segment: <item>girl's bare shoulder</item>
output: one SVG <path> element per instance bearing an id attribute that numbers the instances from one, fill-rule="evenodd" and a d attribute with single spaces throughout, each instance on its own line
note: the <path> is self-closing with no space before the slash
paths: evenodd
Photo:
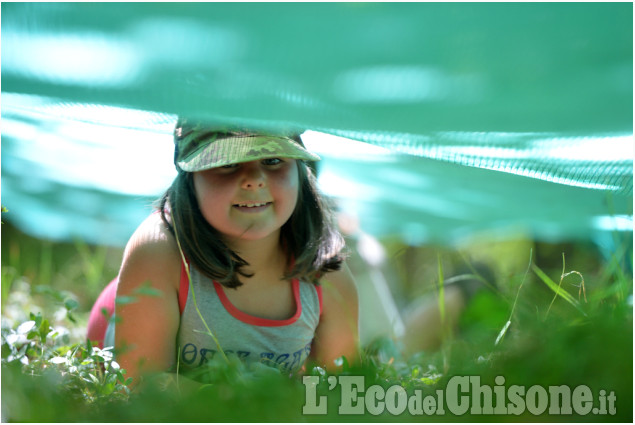
<path id="1" fill-rule="evenodd" d="M 167 282 L 173 282 L 180 274 L 181 259 L 176 240 L 158 213 L 154 213 L 141 223 L 128 242 L 124 254 L 121 273 L 126 273 L 126 277 L 130 277 L 130 281 L 137 281 L 141 279 L 163 280 Z"/>
<path id="2" fill-rule="evenodd" d="M 172 249 L 178 251 L 175 239 L 164 222 L 159 213 L 154 213 L 149 216 L 141 223 L 132 236 L 128 244 L 129 245 L 133 244 L 136 246 L 152 247 L 156 249 L 163 249 L 168 250 Z"/>

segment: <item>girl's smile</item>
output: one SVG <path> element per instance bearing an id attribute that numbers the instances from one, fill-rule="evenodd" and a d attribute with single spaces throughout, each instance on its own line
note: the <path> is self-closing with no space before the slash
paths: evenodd
<path id="1" fill-rule="evenodd" d="M 233 207 L 242 212 L 247 213 L 255 213 L 264 211 L 264 210 L 269 207 L 274 203 L 270 202 L 243 202 L 232 205 Z"/>
<path id="2" fill-rule="evenodd" d="M 299 189 L 299 179 L 296 159 L 267 158 L 262 160 L 229 165 L 193 173 L 194 187 L 200 210 L 207 222 L 226 237 L 231 239 L 238 238 L 249 240 L 259 239 L 278 233 L 283 224 L 288 220 L 296 207 Z"/>

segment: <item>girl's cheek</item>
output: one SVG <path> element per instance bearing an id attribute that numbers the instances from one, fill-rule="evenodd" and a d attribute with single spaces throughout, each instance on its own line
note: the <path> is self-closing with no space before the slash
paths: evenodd
<path id="1" fill-rule="evenodd" d="M 216 185 L 212 184 L 209 179 L 202 175 L 194 175 L 194 190 L 196 199 L 200 210 L 208 222 L 217 214 L 216 210 L 222 198 L 222 194 L 217 189 Z"/>
<path id="2" fill-rule="evenodd" d="M 202 205 L 202 200 L 203 202 L 202 196 L 203 192 L 202 183 L 202 179 L 196 172 L 193 176 L 192 180 L 194 189 L 194 194 L 200 208 Z"/>
<path id="3" fill-rule="evenodd" d="M 283 177 L 287 185 L 291 188 L 297 188 L 299 185 L 299 172 L 296 163 L 290 163 L 286 170 Z"/>
<path id="4" fill-rule="evenodd" d="M 205 198 L 216 198 L 223 195 L 223 193 L 227 191 L 227 187 L 231 184 L 226 176 L 219 176 L 203 172 L 201 172 L 194 175 L 194 186 L 195 192 L 199 201 Z"/>
<path id="5" fill-rule="evenodd" d="M 294 163 L 294 166 L 287 169 L 283 175 L 277 176 L 278 180 L 276 182 L 279 188 L 284 191 L 287 199 L 295 204 L 297 200 L 299 189 L 299 178 L 297 168 Z"/>
<path id="6" fill-rule="evenodd" d="M 299 193 L 300 189 L 299 178 L 296 171 L 296 175 L 294 181 L 290 184 L 288 189 L 289 193 L 289 209 L 292 213 L 296 209 L 299 199 Z"/>

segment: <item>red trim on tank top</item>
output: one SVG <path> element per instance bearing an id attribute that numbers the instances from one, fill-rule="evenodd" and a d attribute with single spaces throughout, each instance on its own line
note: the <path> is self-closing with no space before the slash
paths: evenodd
<path id="1" fill-rule="evenodd" d="M 322 286 L 318 284 L 319 285 L 315 285 L 315 287 L 317 294 L 319 302 L 319 314 L 321 317 L 322 312 L 323 300 L 322 290 Z"/>
<path id="2" fill-rule="evenodd" d="M 227 311 L 235 318 L 245 323 L 252 325 L 270 327 L 284 326 L 292 324 L 300 318 L 302 311 L 302 306 L 300 296 L 299 279 L 292 279 L 292 286 L 296 307 L 296 312 L 291 318 L 282 320 L 269 319 L 253 316 L 241 311 L 233 305 L 226 295 L 222 286 L 216 281 L 213 282 L 217 294 L 221 302 Z"/>
<path id="3" fill-rule="evenodd" d="M 180 279 L 178 299 L 179 303 L 179 307 L 181 315 L 183 314 L 187 301 L 189 290 L 189 283 L 188 274 L 186 268 L 186 263 L 189 268 L 189 262 L 185 262 L 181 261 L 181 275 Z"/>
<path id="4" fill-rule="evenodd" d="M 178 297 L 180 313 L 182 315 L 185 309 L 189 292 L 189 283 L 187 271 L 185 265 L 189 266 L 189 262 L 186 258 L 186 263 L 181 262 L 181 272 Z M 295 317 L 299 317 L 301 313 L 301 303 L 299 295 L 299 285 L 294 285 L 294 296 L 296 299 L 296 306 L 300 306 L 299 313 L 296 310 L 296 315 L 288 320 L 292 323 Z M 315 285 L 315 289 L 318 297 L 319 305 L 319 315 L 321 316 L 323 309 L 323 291 L 321 285 Z M 226 299 L 229 305 L 241 314 L 246 314 L 241 312 L 232 305 L 226 297 L 225 293 L 222 291 L 222 296 Z M 260 325 L 263 326 L 282 326 L 286 324 L 278 324 L 281 321 L 273 321 L 277 324 L 270 325 Z M 257 320 L 272 320 L 270 319 L 266 319 L 258 318 L 254 316 L 250 316 Z M 220 295 L 219 297 L 222 302 L 222 298 Z M 298 280 L 295 278 L 294 282 Z M 231 313 L 230 309 L 227 310 Z"/>

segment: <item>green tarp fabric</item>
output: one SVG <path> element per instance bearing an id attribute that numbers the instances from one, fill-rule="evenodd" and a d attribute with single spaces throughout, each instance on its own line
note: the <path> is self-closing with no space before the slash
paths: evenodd
<path id="1" fill-rule="evenodd" d="M 398 234 L 411 243 L 450 242 L 472 232 L 520 228 L 541 239 L 588 238 L 598 231 L 616 229 L 632 231 L 633 129 L 633 9 L 629 3 L 2 3 L 2 204 L 13 208 L 15 219 L 35 233 L 70 237 L 73 232 L 102 243 L 119 243 L 142 214 L 120 212 L 141 195 L 96 190 L 77 178 L 72 182 L 54 177 L 74 164 L 46 164 L 16 154 L 43 141 L 44 134 L 64 136 L 60 122 L 89 124 L 83 136 L 73 136 L 76 144 L 90 145 L 107 128 L 129 129 L 131 136 L 110 141 L 123 157 L 138 131 L 162 136 L 178 114 L 230 123 L 308 129 L 360 141 L 388 149 L 393 154 L 368 158 L 341 154 L 337 146 L 322 154 L 325 191 L 337 198 L 341 207 L 359 217 L 363 230 L 380 235 Z M 57 170 L 28 185 L 20 182 L 44 166 Z M 91 210 L 77 207 L 88 192 L 109 202 L 94 202 Z M 120 232 L 95 230 L 106 221 L 108 215 Z M 112 119 L 109 108 L 120 108 L 126 118 Z M 83 217 L 91 231 L 80 233 L 77 217 Z M 141 157 L 138 173 L 152 175 Z M 102 207 L 119 202 L 119 211 Z M 115 160 L 111 170 L 122 170 Z"/>

